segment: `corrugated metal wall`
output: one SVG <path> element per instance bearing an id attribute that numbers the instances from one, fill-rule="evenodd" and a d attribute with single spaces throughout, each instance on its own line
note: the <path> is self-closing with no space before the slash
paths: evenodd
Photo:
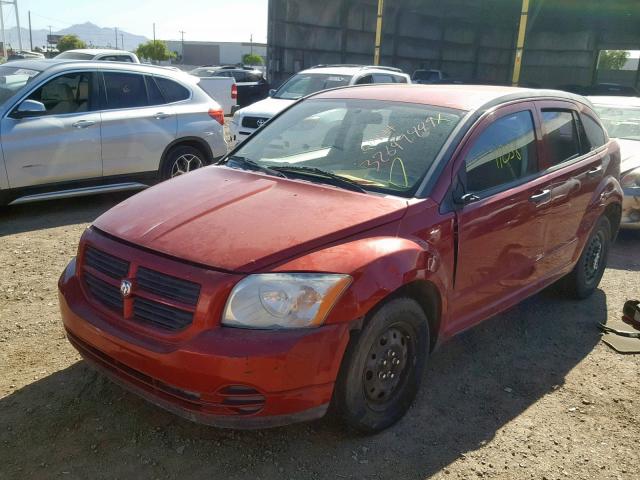
<path id="1" fill-rule="evenodd" d="M 385 0 L 382 52 L 381 64 L 400 67 L 409 73 L 421 67 L 442 69 L 452 76 L 468 82 L 509 84 L 511 75 L 516 32 L 521 6 L 521 0 Z M 550 87 L 568 84 L 590 84 L 593 80 L 598 51 L 602 49 L 640 49 L 640 0 L 531 0 L 530 20 L 523 62 L 522 83 Z M 268 69 L 272 81 L 277 84 L 299 70 L 321 63 L 345 63 L 372 64 L 373 56 L 377 0 L 269 0 Z"/>

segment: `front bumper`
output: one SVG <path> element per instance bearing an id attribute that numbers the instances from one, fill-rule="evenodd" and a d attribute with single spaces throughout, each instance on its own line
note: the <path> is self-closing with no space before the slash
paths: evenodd
<path id="1" fill-rule="evenodd" d="M 621 228 L 632 229 L 640 229 L 640 194 L 638 191 L 640 189 L 636 188 L 631 191 L 631 189 L 624 189 L 624 194 L 622 210 Z"/>
<path id="2" fill-rule="evenodd" d="M 75 274 L 75 262 L 71 262 L 59 280 L 59 296 L 62 318 L 69 340 L 86 360 L 120 384 L 154 404 L 193 421 L 227 428 L 262 428 L 309 420 L 323 416 L 331 399 L 341 360 L 349 339 L 349 324 L 327 325 L 314 330 L 270 331 L 248 330 L 219 327 L 200 332 L 187 340 L 175 343 L 137 336 L 107 319 L 87 301 L 80 286 L 80 280 Z"/>
<path id="3" fill-rule="evenodd" d="M 244 127 L 232 121 L 229 124 L 229 130 L 232 148 L 238 145 L 248 138 L 252 134 L 255 132 L 255 129 Z"/>

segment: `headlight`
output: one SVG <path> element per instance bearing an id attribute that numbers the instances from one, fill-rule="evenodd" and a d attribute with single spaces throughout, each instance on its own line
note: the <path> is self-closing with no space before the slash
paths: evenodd
<path id="1" fill-rule="evenodd" d="M 351 277 L 347 275 L 335 274 L 285 273 L 273 273 L 251 275 L 245 278 L 236 285 L 230 295 L 226 305 L 222 321 L 222 325 L 244 328 L 267 329 L 300 328 L 311 328 L 321 325 L 332 307 L 351 282 Z"/>
<path id="2" fill-rule="evenodd" d="M 640 188 L 640 168 L 627 172 L 622 175 L 621 184 L 623 188 Z"/>

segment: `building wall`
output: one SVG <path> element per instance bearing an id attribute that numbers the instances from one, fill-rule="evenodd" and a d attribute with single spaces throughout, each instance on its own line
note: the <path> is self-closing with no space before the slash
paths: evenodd
<path id="1" fill-rule="evenodd" d="M 207 65 L 234 64 L 241 63 L 243 55 L 253 52 L 266 58 L 267 49 L 265 44 L 253 44 L 253 46 L 248 42 L 184 42 L 184 53 L 182 52 L 182 41 L 168 41 L 167 44 L 169 50 L 177 52 L 182 58 L 181 63 L 192 66 Z"/>
<path id="2" fill-rule="evenodd" d="M 385 0 L 381 64 L 402 68 L 409 73 L 418 68 L 435 68 L 444 70 L 451 76 L 469 82 L 510 84 L 521 3 L 520 0 Z M 593 81 L 597 52 L 601 49 L 640 49 L 640 2 L 636 0 L 580 0 L 561 0 L 549 1 L 531 0 L 529 24 L 521 77 L 522 83 L 550 87 L 571 83 L 588 85 Z M 268 71 L 271 79 L 277 84 L 299 70 L 321 63 L 346 63 L 369 64 L 373 62 L 377 5 L 377 0 L 269 0 Z"/>

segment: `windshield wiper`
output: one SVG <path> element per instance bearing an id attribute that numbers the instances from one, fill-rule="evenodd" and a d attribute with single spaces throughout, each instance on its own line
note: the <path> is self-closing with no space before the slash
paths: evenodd
<path id="1" fill-rule="evenodd" d="M 276 170 L 260 164 L 254 161 L 241 156 L 230 156 L 221 164 L 228 164 L 232 162 L 239 165 L 240 167 L 248 170 L 257 171 L 284 178 L 288 178 L 285 174 Z"/>
<path id="2" fill-rule="evenodd" d="M 303 176 L 318 177 L 332 180 L 334 186 L 338 186 L 346 189 L 363 193 L 367 193 L 369 192 L 356 182 L 347 178 L 316 167 L 304 166 L 295 166 L 283 166 L 271 167 L 271 169 L 280 172 L 289 172 Z"/>

